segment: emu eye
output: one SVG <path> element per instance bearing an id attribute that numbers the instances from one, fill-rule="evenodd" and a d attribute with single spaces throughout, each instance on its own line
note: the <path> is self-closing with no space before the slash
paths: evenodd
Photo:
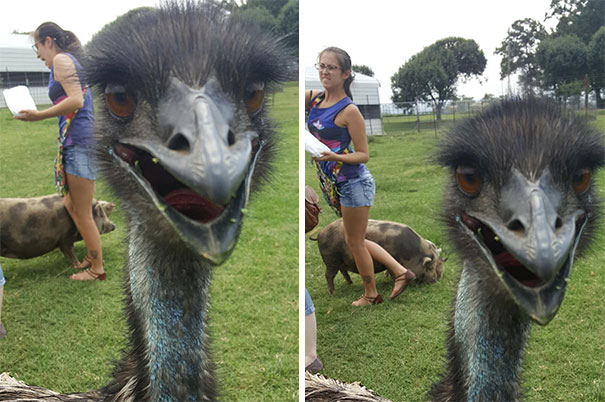
<path id="1" fill-rule="evenodd" d="M 264 99 L 264 83 L 260 82 L 254 82 L 246 87 L 244 94 L 244 100 L 248 114 L 251 116 L 254 116 L 259 113 L 262 108 L 263 103 Z"/>
<path id="2" fill-rule="evenodd" d="M 124 87 L 124 86 L 116 84 L 108 84 L 106 87 L 104 92 L 106 101 L 112 114 L 118 117 L 123 118 L 129 117 L 133 112 L 135 108 L 135 103 L 133 94 Z"/>
<path id="3" fill-rule="evenodd" d="M 474 168 L 462 166 L 458 166 L 455 173 L 457 183 L 461 191 L 468 195 L 473 196 L 478 194 L 481 188 L 481 178 Z"/>
<path id="4" fill-rule="evenodd" d="M 585 192 L 588 188 L 591 180 L 592 175 L 590 169 L 579 169 L 573 176 L 572 181 L 572 185 L 574 190 L 576 194 L 581 194 Z"/>

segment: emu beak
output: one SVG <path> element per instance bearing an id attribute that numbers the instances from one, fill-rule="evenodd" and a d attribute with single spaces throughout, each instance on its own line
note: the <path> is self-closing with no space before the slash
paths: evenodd
<path id="1" fill-rule="evenodd" d="M 514 300 L 533 320 L 542 325 L 548 324 L 556 314 L 562 302 L 577 245 L 586 221 L 584 211 L 577 210 L 562 217 L 558 212 L 562 196 L 555 186 L 548 169 L 537 181 L 533 182 L 514 170 L 511 181 L 502 188 L 500 209 L 502 217 L 494 217 L 475 212 L 462 218 L 463 226 L 474 233 L 473 239 L 480 245 L 484 255 Z"/>
<path id="2" fill-rule="evenodd" d="M 131 171 L 179 236 L 194 250 L 209 262 L 216 265 L 221 264 L 230 254 L 236 244 L 249 195 L 250 182 L 257 156 L 262 147 L 256 132 L 250 131 L 235 132 L 233 123 L 235 112 L 234 107 L 222 90 L 217 80 L 211 77 L 201 89 L 193 89 L 173 77 L 165 95 L 158 106 L 158 131 L 164 140 L 125 138 L 113 146 L 118 158 L 130 165 Z"/>

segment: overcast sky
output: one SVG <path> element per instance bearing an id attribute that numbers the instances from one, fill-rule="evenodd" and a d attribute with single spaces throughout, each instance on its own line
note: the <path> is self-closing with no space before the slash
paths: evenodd
<path id="1" fill-rule="evenodd" d="M 507 30 L 516 19 L 532 18 L 542 22 L 552 0 L 513 0 L 501 1 L 467 0 L 452 1 L 440 0 L 411 1 L 393 0 L 352 1 L 346 0 L 301 0 L 300 48 L 302 65 L 309 66 L 315 63 L 319 51 L 328 46 L 337 46 L 347 51 L 351 57 L 353 64 L 363 64 L 370 67 L 381 84 L 380 95 L 381 103 L 390 103 L 391 92 L 390 77 L 413 55 L 440 39 L 451 36 L 456 36 L 475 40 L 487 59 L 487 65 L 482 78 L 483 84 L 474 79 L 458 87 L 458 94 L 481 99 L 486 92 L 497 96 L 506 93 L 506 81 L 501 82 L 499 78 L 501 57 L 493 54 L 507 34 Z"/>
<path id="2" fill-rule="evenodd" d="M 437 0 L 413 1 L 391 0 L 356 1 L 344 0 L 300 0 L 300 45 L 302 66 L 313 65 L 320 50 L 328 46 L 338 46 L 349 52 L 354 64 L 365 64 L 372 68 L 381 84 L 381 103 L 390 103 L 390 78 L 406 60 L 437 40 L 450 36 L 459 36 L 475 40 L 483 51 L 488 61 L 481 83 L 475 79 L 459 86 L 459 94 L 481 99 L 486 92 L 497 96 L 506 92 L 506 82 L 499 81 L 499 69 L 500 57 L 494 55 L 494 51 L 505 37 L 507 29 L 515 20 L 529 17 L 542 21 L 552 0 L 512 0 L 496 2 L 481 0 L 465 0 L 455 1 Z M 158 5 L 157 0 L 106 0 L 91 2 L 68 0 L 13 0 L 4 2 L 0 16 L 0 34 L 16 31 L 33 31 L 41 22 L 52 21 L 73 32 L 85 43 L 90 40 L 93 34 L 120 15 L 133 8 Z"/>
<path id="3" fill-rule="evenodd" d="M 0 14 L 0 35 L 15 31 L 26 32 L 34 31 L 42 22 L 51 21 L 60 25 L 63 29 L 73 31 L 83 44 L 89 41 L 96 32 L 100 30 L 103 26 L 131 9 L 146 6 L 155 6 L 159 2 L 155 0 L 102 0 L 93 2 L 69 0 L 3 0 L 2 10 Z"/>

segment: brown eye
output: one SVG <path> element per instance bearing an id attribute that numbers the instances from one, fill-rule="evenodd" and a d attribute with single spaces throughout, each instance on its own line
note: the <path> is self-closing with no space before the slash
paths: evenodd
<path id="1" fill-rule="evenodd" d="M 115 84 L 110 84 L 106 86 L 104 93 L 106 101 L 111 113 L 118 117 L 122 118 L 129 117 L 133 112 L 135 108 L 134 95 L 123 86 Z"/>
<path id="2" fill-rule="evenodd" d="M 585 192 L 588 188 L 591 180 L 591 171 L 587 169 L 579 169 L 574 175 L 572 179 L 572 185 L 574 190 L 577 194 L 581 194 Z"/>
<path id="3" fill-rule="evenodd" d="M 247 111 L 250 116 L 255 116 L 262 108 L 263 103 L 264 99 L 264 83 L 252 83 L 246 88 L 245 93 L 245 99 L 244 99 Z"/>
<path id="4" fill-rule="evenodd" d="M 468 195 L 473 196 L 478 194 L 481 188 L 481 179 L 480 175 L 476 172 L 474 168 L 462 166 L 458 166 L 456 169 L 456 180 L 459 187 L 464 193 Z"/>

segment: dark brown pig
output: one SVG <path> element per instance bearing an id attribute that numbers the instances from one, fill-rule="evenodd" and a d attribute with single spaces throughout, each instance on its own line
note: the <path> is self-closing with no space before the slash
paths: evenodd
<path id="1" fill-rule="evenodd" d="M 442 278 L 445 260 L 440 257 L 440 250 L 433 243 L 423 238 L 407 225 L 394 222 L 373 220 L 369 220 L 366 234 L 366 238 L 379 244 L 395 258 L 400 264 L 414 272 L 417 281 L 429 283 L 434 283 Z M 325 275 L 330 293 L 334 293 L 334 277 L 340 271 L 348 283 L 352 283 L 347 271 L 358 273 L 354 260 L 345 242 L 342 218 L 325 227 L 318 235 L 318 244 L 319 250 L 326 267 Z M 385 271 L 386 267 L 374 260 L 374 273 Z"/>
<path id="2" fill-rule="evenodd" d="M 76 267 L 79 263 L 74 253 L 73 243 L 82 239 L 64 205 L 63 198 L 58 195 L 49 195 L 35 198 L 6 198 L 0 199 L 0 256 L 10 258 L 27 259 L 40 256 L 58 248 L 62 251 L 66 258 Z M 109 220 L 114 204 L 109 202 L 93 200 L 93 218 L 100 234 L 104 234 L 115 230 L 115 225 Z"/>

